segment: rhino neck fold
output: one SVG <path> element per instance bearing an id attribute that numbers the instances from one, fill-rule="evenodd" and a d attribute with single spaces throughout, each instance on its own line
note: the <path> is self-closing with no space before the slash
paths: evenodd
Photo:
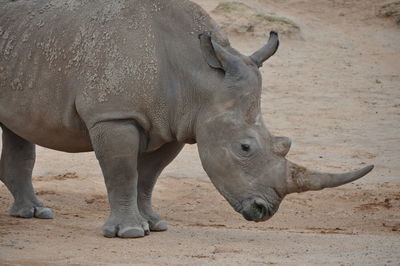
<path id="1" fill-rule="evenodd" d="M 195 89 L 193 89 L 195 85 L 187 82 L 187 80 L 180 80 L 179 82 L 180 84 L 173 90 L 176 94 L 175 100 L 170 103 L 171 107 L 170 110 L 171 124 L 171 132 L 178 142 L 193 144 L 197 142 L 196 137 L 196 130 L 200 104 L 198 95 Z M 189 78 L 188 80 L 194 80 Z"/>
<path id="2" fill-rule="evenodd" d="M 204 89 L 208 82 L 204 82 L 207 77 L 207 67 L 196 62 L 201 62 L 202 58 L 200 53 L 193 51 L 192 57 L 188 57 L 182 58 L 177 55 L 171 56 L 172 53 L 179 53 L 175 49 L 171 48 L 168 52 L 160 56 L 160 68 L 169 70 L 160 72 L 160 80 L 162 91 L 167 103 L 168 123 L 171 134 L 178 142 L 191 144 L 196 143 L 196 131 L 200 111 L 206 104 L 207 99 L 204 98 Z M 166 43 L 164 49 L 170 44 Z M 165 55 L 169 55 L 168 59 Z M 171 60 L 171 57 L 176 60 Z"/>
<path id="3" fill-rule="evenodd" d="M 171 94 L 175 94 L 172 100 L 169 104 L 170 106 L 169 110 L 171 119 L 171 131 L 173 136 L 180 142 L 191 144 L 197 143 L 197 132 L 200 127 L 204 127 L 203 121 L 208 119 L 209 110 L 212 110 L 213 101 L 216 91 L 215 84 L 218 84 L 217 77 L 218 73 L 211 69 L 207 65 L 191 64 L 197 66 L 192 68 L 181 69 L 181 74 L 185 75 L 179 80 L 175 80 L 175 87 L 168 91 L 171 100 Z M 199 60 L 203 60 L 201 57 Z"/>

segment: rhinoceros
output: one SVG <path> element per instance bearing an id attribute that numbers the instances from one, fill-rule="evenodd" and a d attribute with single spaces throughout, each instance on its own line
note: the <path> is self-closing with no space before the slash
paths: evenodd
<path id="1" fill-rule="evenodd" d="M 0 177 L 15 199 L 10 211 L 11 216 L 30 218 L 52 218 L 52 212 L 36 197 L 32 184 L 32 170 L 35 160 L 35 144 L 52 149 L 73 153 L 94 151 L 104 175 L 111 212 L 102 229 L 103 236 L 128 238 L 143 237 L 151 231 L 167 230 L 167 223 L 151 208 L 152 190 L 161 172 L 176 156 L 185 144 L 197 143 L 202 165 L 212 182 L 233 208 L 248 220 L 263 221 L 274 215 L 286 194 L 334 187 L 356 180 L 371 171 L 372 165 L 356 171 L 340 174 L 321 173 L 307 169 L 285 159 L 291 144 L 290 138 L 271 135 L 264 124 L 260 108 L 260 99 L 262 90 L 260 68 L 266 60 L 276 52 L 279 42 L 277 33 L 271 32 L 267 44 L 249 56 L 243 55 L 233 48 L 207 13 L 197 5 L 187 0 L 54 0 L 18 1 L 0 0 L 0 121 L 3 137 L 0 170 Z"/>

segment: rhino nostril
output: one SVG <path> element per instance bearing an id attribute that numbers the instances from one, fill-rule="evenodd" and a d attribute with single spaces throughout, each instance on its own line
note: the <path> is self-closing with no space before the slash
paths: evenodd
<path id="1" fill-rule="evenodd" d="M 260 222 L 258 221 L 263 221 L 268 219 L 272 216 L 271 214 L 271 210 L 269 210 L 269 206 L 267 202 L 260 198 L 254 198 L 252 199 L 247 200 L 249 201 L 244 202 L 243 209 L 241 213 L 244 217 L 246 220 Z"/>
<path id="2" fill-rule="evenodd" d="M 257 215 L 259 219 L 264 217 L 267 212 L 267 209 L 265 205 L 261 203 L 259 203 L 255 201 L 254 201 L 252 205 L 251 206 L 251 207 Z"/>

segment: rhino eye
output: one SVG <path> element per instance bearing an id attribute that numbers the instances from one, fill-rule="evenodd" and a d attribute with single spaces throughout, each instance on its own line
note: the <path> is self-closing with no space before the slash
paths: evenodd
<path id="1" fill-rule="evenodd" d="M 248 152 L 250 149 L 250 145 L 246 144 L 241 144 L 241 149 L 246 152 Z"/>

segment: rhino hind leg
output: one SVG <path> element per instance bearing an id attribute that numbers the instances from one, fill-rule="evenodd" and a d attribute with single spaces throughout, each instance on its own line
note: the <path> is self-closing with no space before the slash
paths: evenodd
<path id="1" fill-rule="evenodd" d="M 148 222 L 151 231 L 163 231 L 167 230 L 167 223 L 153 210 L 151 201 L 153 189 L 158 177 L 162 171 L 177 155 L 180 152 L 184 145 L 183 143 L 174 142 L 170 142 L 153 152 L 141 154 L 138 161 L 138 171 L 139 175 L 138 184 L 138 206 L 142 215 Z"/>
<path id="2" fill-rule="evenodd" d="M 18 136 L 2 124 L 3 136 L 3 143 L 0 164 L 0 179 L 6 186 L 14 197 L 14 203 L 10 210 L 10 215 L 13 216 L 25 218 L 37 218 L 48 219 L 52 218 L 52 212 L 49 208 L 45 207 L 41 201 L 36 197 L 32 183 L 32 172 L 35 160 L 35 145 Z"/>
<path id="3" fill-rule="evenodd" d="M 133 121 L 125 120 L 117 120 L 115 121 L 107 121 L 98 123 L 93 127 L 89 131 L 93 148 L 102 170 L 107 190 L 110 207 L 110 214 L 106 222 L 102 227 L 103 235 L 107 237 L 135 238 L 144 236 L 149 233 L 149 227 L 148 223 L 140 214 L 137 203 L 137 184 L 138 180 L 137 165 L 137 160 L 140 143 L 140 132 Z"/>

